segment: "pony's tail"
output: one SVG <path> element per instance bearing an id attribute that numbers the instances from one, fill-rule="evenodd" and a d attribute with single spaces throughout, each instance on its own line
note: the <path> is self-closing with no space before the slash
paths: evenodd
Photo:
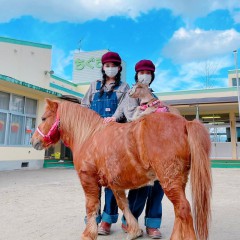
<path id="1" fill-rule="evenodd" d="M 205 126 L 195 119 L 194 121 L 189 121 L 186 126 L 188 134 L 188 140 L 190 148 L 191 158 L 191 175 L 190 177 L 191 181 L 192 201 L 192 205 L 193 213 L 195 221 L 194 221 L 196 233 L 200 240 L 208 240 L 209 231 L 208 231 L 210 223 L 211 217 L 211 205 L 210 203 L 212 191 L 212 181 L 210 161 L 209 157 L 210 155 L 211 144 L 209 134 Z"/>

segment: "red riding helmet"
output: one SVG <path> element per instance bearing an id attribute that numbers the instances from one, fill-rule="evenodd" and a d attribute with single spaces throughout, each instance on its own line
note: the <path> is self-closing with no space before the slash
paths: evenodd
<path id="1" fill-rule="evenodd" d="M 109 52 L 105 53 L 102 57 L 101 62 L 102 60 L 102 64 L 103 64 L 107 62 L 120 63 L 121 65 L 121 59 L 118 53 L 114 52 Z"/>
<path id="2" fill-rule="evenodd" d="M 135 70 L 136 72 L 141 71 L 147 70 L 150 71 L 154 72 L 155 70 L 155 66 L 151 60 L 142 60 L 138 62 L 137 62 L 135 66 Z"/>

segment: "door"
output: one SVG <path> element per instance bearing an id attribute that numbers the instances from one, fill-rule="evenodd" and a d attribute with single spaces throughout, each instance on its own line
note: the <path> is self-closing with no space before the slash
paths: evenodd
<path id="1" fill-rule="evenodd" d="M 240 125 L 238 122 L 236 125 L 236 143 L 237 155 L 237 159 L 240 159 Z"/>
<path id="2" fill-rule="evenodd" d="M 211 152 L 211 158 L 216 159 L 232 159 L 232 147 L 230 129 L 230 125 L 228 124 L 207 124 L 205 125 L 209 131 L 211 141 L 212 145 Z"/>

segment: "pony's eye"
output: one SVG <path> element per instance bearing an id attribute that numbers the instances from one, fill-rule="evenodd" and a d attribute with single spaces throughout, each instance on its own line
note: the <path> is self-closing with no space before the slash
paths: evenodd
<path id="1" fill-rule="evenodd" d="M 46 117 L 42 117 L 42 121 L 45 121 L 46 119 Z"/>

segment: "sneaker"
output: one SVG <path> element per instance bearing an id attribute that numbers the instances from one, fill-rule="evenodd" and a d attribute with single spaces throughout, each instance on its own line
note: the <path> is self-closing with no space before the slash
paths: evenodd
<path id="1" fill-rule="evenodd" d="M 162 237 L 162 235 L 159 229 L 157 228 L 151 228 L 147 227 L 146 230 L 148 236 L 153 239 L 161 239 Z"/>
<path id="2" fill-rule="evenodd" d="M 126 233 L 128 232 L 127 229 L 127 225 L 126 225 L 122 223 L 121 228 L 122 226 L 122 230 Z"/>
<path id="3" fill-rule="evenodd" d="M 111 224 L 110 224 L 106 222 L 101 222 L 100 226 L 98 228 L 98 235 L 109 235 L 110 233 Z"/>

